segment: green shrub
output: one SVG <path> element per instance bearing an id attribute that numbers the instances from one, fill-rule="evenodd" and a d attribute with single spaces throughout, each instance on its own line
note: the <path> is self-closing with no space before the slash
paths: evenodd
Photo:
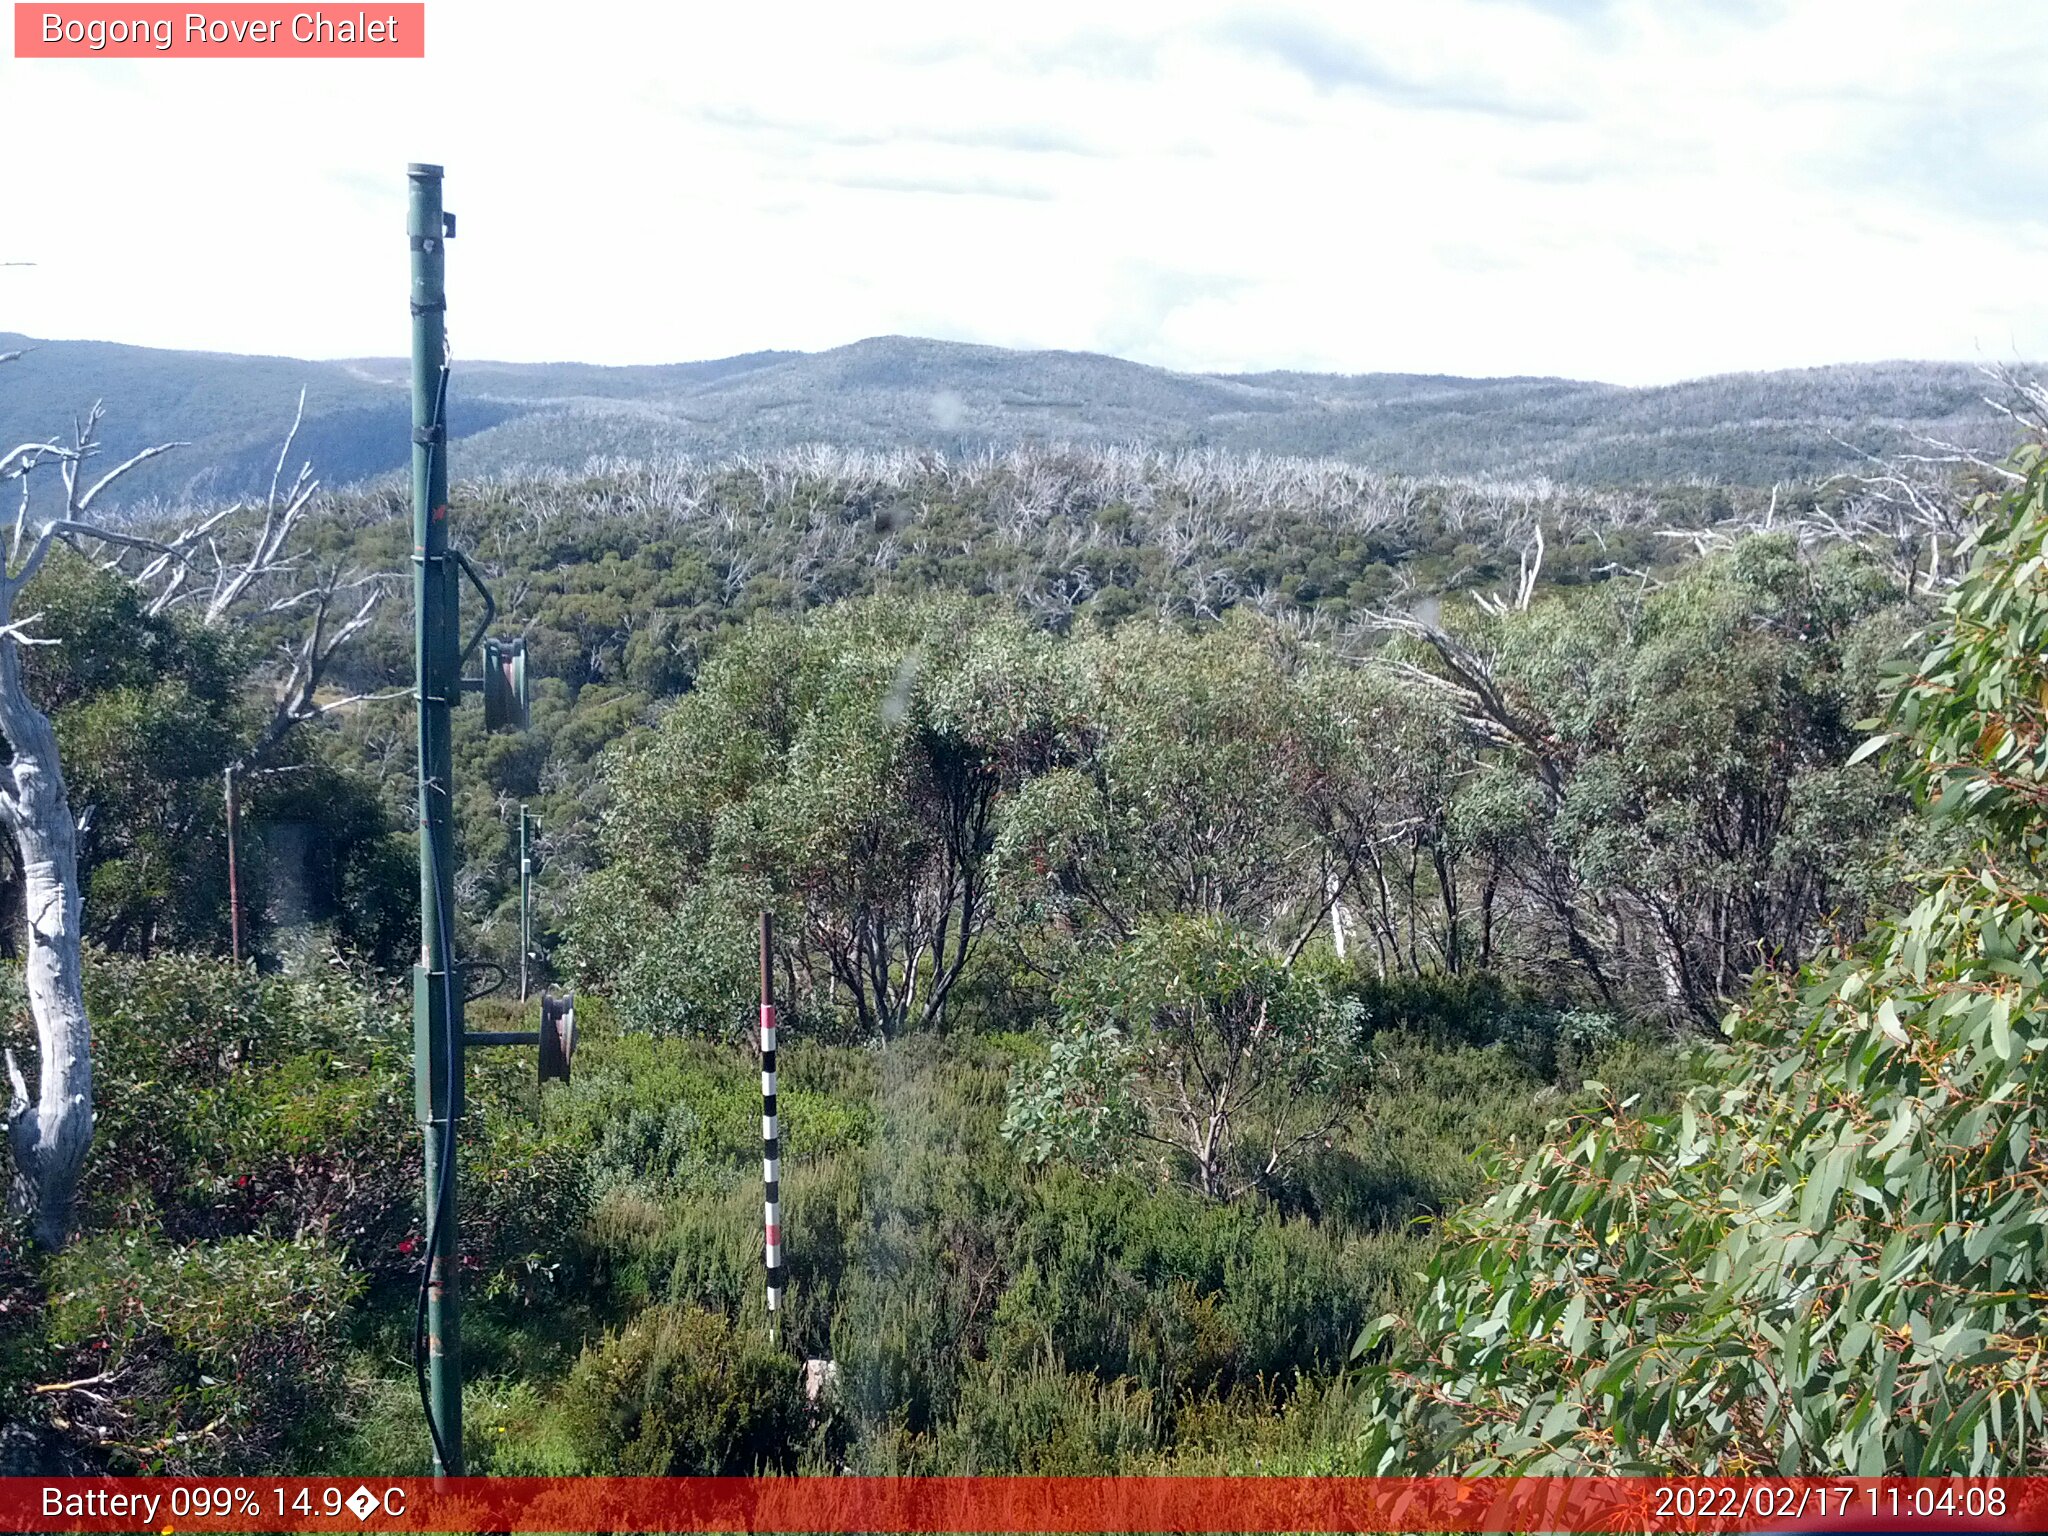
<path id="1" fill-rule="evenodd" d="M 954 1413 L 963 1363 L 980 1354 L 1003 1281 L 1005 1248 L 1025 1199 L 1023 1171 L 999 1136 L 1011 1052 L 988 1049 L 971 1037 L 931 1037 L 889 1050 L 878 1064 L 873 1137 L 864 1162 L 857 1231 L 850 1235 L 831 1333 L 845 1411 L 869 1434 L 929 1435 Z M 803 1235 L 792 1225 L 792 1252 L 802 1251 Z"/>
<path id="2" fill-rule="evenodd" d="M 1576 1075 L 1587 1062 L 1627 1037 L 1624 1022 L 1612 1013 L 1559 1005 L 1556 999 L 1494 971 L 1472 971 L 1459 974 L 1379 977 L 1353 972 L 1345 989 L 1362 1004 L 1368 1039 L 1385 1034 L 1413 1037 L 1442 1048 L 1495 1046 L 1503 1049 L 1539 1078 L 1561 1082 Z"/>
<path id="3" fill-rule="evenodd" d="M 1129 1162 L 1155 1149 L 1167 1149 L 1163 1165 L 1186 1174 L 1207 1196 L 1229 1199 L 1257 1188 L 1346 1123 L 1364 1085 L 1360 1003 L 1337 995 L 1317 968 L 1288 966 L 1251 932 L 1214 919 L 1176 917 L 1146 924 L 1127 940 L 1076 967 L 1061 984 L 1062 1025 L 1043 1066 L 1017 1070 L 1002 1133 L 1034 1164 L 1056 1157 L 1103 1168 Z"/>
<path id="4" fill-rule="evenodd" d="M 1542 1000 L 1493 971 L 1475 971 L 1452 975 L 1409 976 L 1400 974 L 1379 977 L 1357 972 L 1349 989 L 1364 1006 L 1367 1035 L 1385 1032 L 1406 1033 L 1439 1045 L 1492 1045 L 1527 1028 L 1530 1018 L 1544 1011 Z"/>
<path id="5" fill-rule="evenodd" d="M 737 1180 L 758 1180 L 761 1152 L 758 1058 L 749 1047 L 628 1035 L 579 1050 L 576 1079 L 551 1113 L 547 1136 L 556 1144 L 587 1149 L 586 1178 L 597 1197 L 630 1184 L 657 1198 L 729 1187 Z M 871 1072 L 860 1051 L 800 1042 L 782 1053 L 778 1100 L 785 1157 L 796 1164 L 831 1157 L 863 1145 L 872 1133 Z"/>
<path id="6" fill-rule="evenodd" d="M 1097 1476 L 1145 1470 L 1156 1455 L 1162 1433 L 1152 1391 L 1124 1378 L 1104 1384 L 1089 1374 L 1064 1372 L 1042 1364 L 1011 1372 L 977 1366 L 968 1373 L 955 1419 L 937 1438 L 932 1471 L 947 1475 Z"/>
<path id="7" fill-rule="evenodd" d="M 496 1377 L 465 1382 L 464 1409 L 465 1472 L 472 1476 L 513 1477 L 522 1476 L 557 1477 L 578 1475 L 586 1469 L 546 1395 L 551 1383 Z M 417 1397 L 409 1405 L 416 1439 L 424 1437 L 418 1429 Z"/>
<path id="8" fill-rule="evenodd" d="M 574 1141 L 561 1135 L 545 1103 L 537 1107 L 533 1060 L 528 1051 L 492 1053 L 491 1060 L 470 1059 L 459 1217 L 464 1258 L 473 1275 L 467 1283 L 477 1299 L 527 1311 L 552 1307 L 573 1292 L 583 1273 L 579 1236 L 591 1206 L 585 1168 Z"/>
<path id="9" fill-rule="evenodd" d="M 561 1411 L 567 1435 L 590 1470 L 627 1475 L 737 1475 L 792 1468 L 806 1428 L 807 1411 L 796 1361 L 769 1347 L 762 1337 L 738 1335 L 723 1315 L 700 1308 L 662 1304 L 647 1309 L 624 1328 L 587 1350 L 572 1370 L 562 1393 Z"/>
<path id="10" fill-rule="evenodd" d="M 587 1470 L 578 1451 L 569 1441 L 554 1403 L 561 1376 L 536 1380 L 477 1371 L 472 1337 L 465 1333 L 465 1345 L 470 1371 L 464 1383 L 464 1443 L 466 1472 L 473 1476 L 576 1476 Z M 423 1421 L 415 1377 L 410 1370 L 379 1376 L 358 1376 L 351 1381 L 343 1415 L 345 1430 L 326 1455 L 306 1457 L 291 1470 L 301 1476 L 362 1478 L 431 1475 L 431 1446 Z"/>
<path id="11" fill-rule="evenodd" d="M 988 1358 L 1013 1372 L 1042 1362 L 1109 1380 L 1128 1376 L 1168 1403 L 1264 1379 L 1282 1383 L 1341 1364 L 1363 1321 L 1394 1298 L 1409 1250 L 1396 1241 L 1356 1239 L 1253 1205 L 1222 1206 L 1178 1187 L 1154 1188 L 1128 1176 L 1097 1180 L 1059 1168 L 1038 1179 L 1005 1261 L 1012 1278 L 997 1305 Z"/>
<path id="12" fill-rule="evenodd" d="M 49 1266 L 49 1340 L 80 1378 L 95 1377 L 92 1397 L 79 1396 L 70 1413 L 81 1427 L 106 1429 L 105 1450 L 135 1470 L 171 1473 L 253 1469 L 286 1470 L 280 1459 L 289 1448 L 315 1448 L 329 1432 L 341 1384 L 337 1348 L 345 1315 L 361 1287 L 335 1252 L 315 1241 L 292 1243 L 249 1237 L 177 1246 L 130 1234 L 91 1239 L 58 1256 Z"/>
<path id="13" fill-rule="evenodd" d="M 725 1044 L 744 1038 L 754 1021 L 750 992 L 754 931 L 747 917 L 759 904 L 759 894 L 714 880 L 685 891 L 662 921 L 648 923 L 646 886 L 627 871 L 609 868 L 586 880 L 578 893 L 575 916 L 561 959 L 586 980 L 606 980 L 623 1026 L 654 1037 L 694 1037 Z"/>
<path id="14" fill-rule="evenodd" d="M 346 973 L 336 970 L 288 978 L 201 957 L 168 954 L 144 961 L 94 954 L 86 967 L 87 1004 L 94 1024 L 96 1112 L 94 1142 L 81 1192 L 83 1230 L 154 1222 L 175 1239 L 200 1240 L 255 1232 L 288 1239 L 318 1233 L 364 1268 L 403 1266 L 397 1248 L 418 1198 L 417 1134 L 412 1124 L 408 1048 L 402 1025 Z"/>
<path id="15" fill-rule="evenodd" d="M 869 1435 L 892 1428 L 912 1436 L 927 1435 L 955 1411 L 962 1367 L 973 1357 L 969 1329 L 976 1322 L 970 1300 L 961 1294 L 957 1276 L 935 1265 L 920 1265 L 886 1278 L 857 1271 L 844 1290 L 849 1302 L 835 1322 L 832 1353 L 840 1368 L 839 1395 L 850 1417 Z"/>

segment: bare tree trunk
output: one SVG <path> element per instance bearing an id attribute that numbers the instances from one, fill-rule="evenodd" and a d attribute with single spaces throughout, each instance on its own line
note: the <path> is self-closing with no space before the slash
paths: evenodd
<path id="1" fill-rule="evenodd" d="M 32 1214 L 35 1241 L 50 1249 L 60 1248 L 68 1238 L 74 1195 L 93 1130 L 90 1030 L 82 993 L 81 912 L 76 850 L 76 831 L 60 767 L 55 736 L 47 718 L 28 701 L 22 685 L 19 645 L 13 633 L 0 636 L 0 728 L 13 752 L 0 793 L 0 812 L 15 840 L 23 869 L 27 923 L 26 988 L 38 1035 L 39 1080 L 34 1101 L 12 1052 L 6 1057 L 11 1090 L 7 1130 L 14 1166 L 9 1199 L 15 1209 Z M 0 626 L 11 622 L 12 612 L 0 614 Z"/>
<path id="2" fill-rule="evenodd" d="M 1461 941 L 1462 916 L 1455 863 L 1444 846 L 1440 833 L 1431 839 L 1431 858 L 1438 881 L 1440 901 L 1444 916 L 1444 942 L 1442 952 L 1447 971 L 1455 976 L 1463 970 L 1463 947 Z"/>
<path id="3" fill-rule="evenodd" d="M 1481 970 L 1491 969 L 1494 958 L 1493 936 L 1495 903 L 1499 882 L 1499 864 L 1495 859 L 1490 864 L 1481 892 L 1479 965 Z"/>
<path id="4" fill-rule="evenodd" d="M 25 914 L 25 984 L 38 1038 L 38 1084 L 33 1101 L 22 1069 L 10 1050 L 5 1060 L 10 1086 L 6 1137 L 14 1166 L 8 1189 L 11 1206 L 32 1216 L 35 1241 L 59 1249 L 69 1236 L 76 1190 L 93 1132 L 91 1031 L 82 993 L 82 900 L 78 864 L 78 828 L 68 801 L 54 730 L 23 687 L 21 646 L 38 642 L 24 632 L 35 618 L 16 619 L 16 602 L 56 542 L 97 541 L 100 566 L 155 590 L 147 611 L 160 614 L 181 600 L 195 560 L 206 555 L 215 566 L 215 583 L 204 621 L 213 626 L 258 582 L 291 573 L 297 561 L 285 548 L 318 488 L 306 466 L 282 500 L 278 481 L 300 423 L 295 418 L 245 563 L 223 559 L 216 530 L 240 509 L 239 503 L 208 515 L 166 543 L 82 521 L 97 496 L 141 464 L 179 445 L 170 442 L 145 448 L 84 487 L 79 471 L 100 450 L 95 432 L 104 410 L 97 401 L 67 449 L 54 441 L 25 443 L 0 455 L 0 482 L 23 481 L 10 538 L 0 556 L 0 732 L 12 757 L 0 770 L 0 816 L 13 836 L 21 865 Z M 310 634 L 298 651 L 261 751 L 292 726 L 355 700 L 315 703 L 326 665 L 338 647 L 367 624 L 383 592 L 376 577 L 349 581 L 336 572 L 311 588 L 269 603 L 273 615 L 312 602 Z M 30 475 L 52 461 L 61 471 L 64 513 L 29 536 Z M 330 632 L 326 620 L 336 595 L 346 588 L 368 590 L 355 615 Z M 138 575 L 122 569 L 122 557 L 139 551 L 153 558 Z"/>

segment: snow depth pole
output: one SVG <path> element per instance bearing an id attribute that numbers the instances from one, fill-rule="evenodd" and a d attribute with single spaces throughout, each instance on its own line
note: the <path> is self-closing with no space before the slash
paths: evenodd
<path id="1" fill-rule="evenodd" d="M 454 864 L 452 801 L 452 711 L 461 694 L 457 567 L 448 546 L 446 425 L 445 244 L 454 222 L 443 210 L 441 167 L 417 163 L 408 167 L 411 313 L 412 458 L 422 946 L 414 977 L 415 1109 L 423 1130 L 427 1253 L 419 1308 L 426 1346 L 424 1397 L 437 1477 L 463 1475 L 459 1281 L 455 1219 L 456 1131 L 461 1113 L 464 1054 L 462 1030 L 463 989 L 453 960 Z"/>
<path id="2" fill-rule="evenodd" d="M 762 912 L 760 928 L 760 1040 L 763 1104 L 762 1126 L 763 1140 L 764 1243 L 768 1324 L 771 1342 L 777 1339 L 782 1285 L 782 1242 L 779 1194 L 779 1131 L 776 1094 L 777 1027 L 772 975 L 772 915 Z"/>

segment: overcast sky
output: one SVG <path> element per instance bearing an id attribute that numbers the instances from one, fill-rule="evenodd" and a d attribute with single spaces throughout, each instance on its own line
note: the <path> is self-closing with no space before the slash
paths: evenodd
<path id="1" fill-rule="evenodd" d="M 1014 346 L 1094 349 L 1179 369 L 1545 373 L 1642 384 L 1732 370 L 1902 357 L 2007 360 L 2048 356 L 2048 34 L 2030 0 L 1354 0 L 1280 5 L 1034 0 L 1027 4 L 654 5 L 588 0 L 429 0 L 426 61 L 0 61 L 0 131 L 10 182 L 0 221 L 0 267 L 0 331 L 319 357 L 398 354 L 406 347 L 404 164 L 443 161 L 461 233 L 450 251 L 451 337 L 458 356 L 656 363 L 905 333 Z"/>

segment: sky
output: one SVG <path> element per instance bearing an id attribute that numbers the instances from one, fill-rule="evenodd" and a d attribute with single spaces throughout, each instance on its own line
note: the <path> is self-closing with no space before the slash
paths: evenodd
<path id="1" fill-rule="evenodd" d="M 428 0 L 426 60 L 0 60 L 0 152 L 10 171 L 0 230 L 0 266 L 0 330 L 184 348 L 320 357 L 395 356 L 405 349 L 405 164 L 442 162 L 460 233 L 449 249 L 450 337 L 457 357 L 647 363 L 837 345 L 892 332 L 1014 347 L 1095 350 L 1180 370 L 1548 374 L 1641 385 L 1731 371 L 1898 358 L 2007 362 L 2048 357 L 2048 35 L 2031 0 L 1348 0 L 1240 4 L 1142 0 L 748 5 Z"/>

